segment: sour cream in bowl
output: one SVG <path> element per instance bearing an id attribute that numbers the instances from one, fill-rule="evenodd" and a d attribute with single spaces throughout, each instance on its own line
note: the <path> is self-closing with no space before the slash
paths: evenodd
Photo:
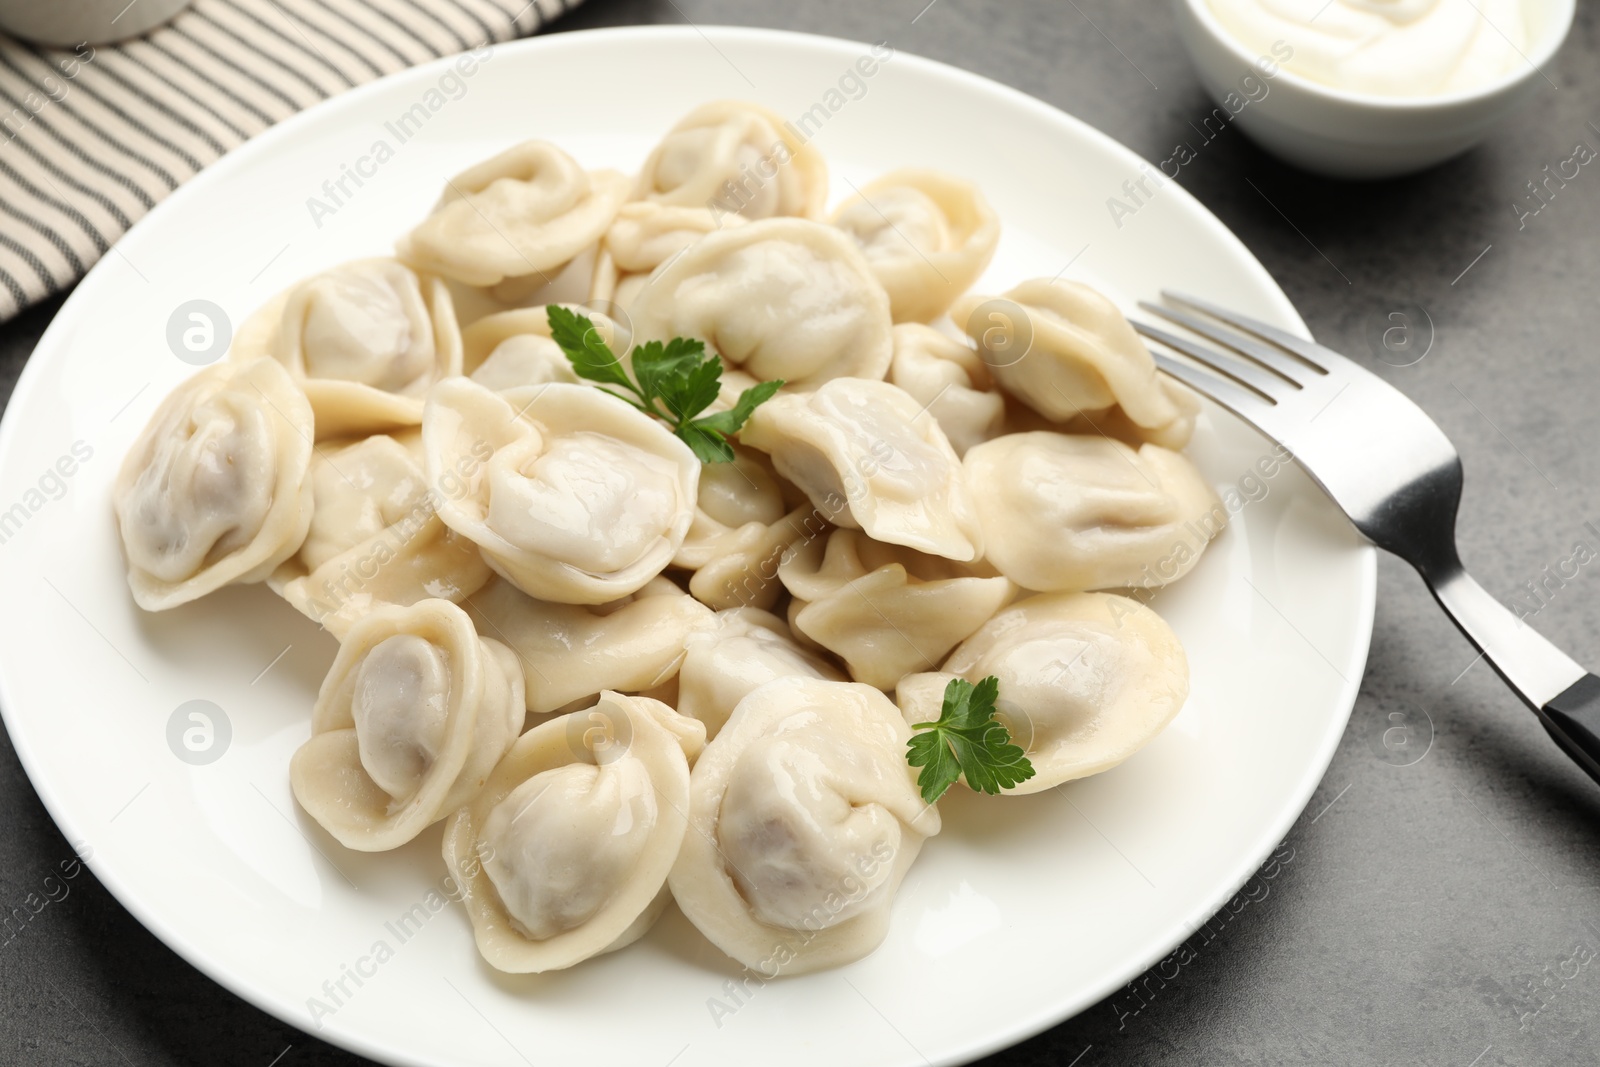
<path id="1" fill-rule="evenodd" d="M 1471 149 L 1539 91 L 1554 91 L 1543 68 L 1563 43 L 1574 16 L 1574 0 L 1176 0 L 1179 29 L 1204 85 L 1228 117 L 1268 151 L 1303 168 L 1334 177 L 1382 179 L 1424 169 Z M 1236 106 L 1242 83 L 1251 86 L 1247 107 Z"/>

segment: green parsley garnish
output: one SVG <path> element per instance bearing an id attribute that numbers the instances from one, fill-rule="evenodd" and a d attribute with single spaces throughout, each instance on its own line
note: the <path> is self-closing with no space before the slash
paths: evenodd
<path id="1" fill-rule="evenodd" d="M 546 309 L 552 336 L 580 378 L 624 390 L 631 395 L 605 390 L 643 412 L 664 420 L 704 463 L 733 461 L 734 453 L 726 438 L 739 431 L 756 407 L 772 397 L 784 383 L 781 379 L 763 382 L 744 390 L 731 409 L 696 418 L 718 398 L 722 364 L 716 355 L 707 356 L 702 341 L 678 337 L 667 342 L 653 341 L 633 348 L 630 359 L 637 385 L 599 334 L 590 319 L 556 304 Z"/>
<path id="2" fill-rule="evenodd" d="M 975 685 L 962 678 L 953 678 L 946 687 L 939 721 L 912 724 L 916 732 L 908 743 L 908 764 L 922 768 L 917 781 L 925 803 L 936 803 L 953 783 L 964 777 L 969 787 L 993 796 L 1034 776 L 1035 771 L 1022 749 L 1011 742 L 1010 732 L 995 716 L 999 679 L 990 675 Z"/>

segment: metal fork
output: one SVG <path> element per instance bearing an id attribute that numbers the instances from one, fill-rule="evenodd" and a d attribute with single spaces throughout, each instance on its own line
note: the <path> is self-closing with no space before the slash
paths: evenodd
<path id="1" fill-rule="evenodd" d="M 1154 350 L 1160 369 L 1228 408 L 1287 449 L 1369 540 L 1413 565 L 1448 615 L 1540 720 L 1558 746 L 1600 783 L 1600 681 L 1503 606 L 1466 572 L 1457 554 L 1455 526 L 1463 479 L 1459 455 L 1439 426 L 1405 395 L 1343 355 L 1267 324 L 1189 296 L 1163 291 L 1172 308 L 1142 302 L 1139 306 L 1221 346 L 1223 351 L 1141 322 L 1132 323 L 1141 334 L 1196 361 L 1191 363 Z"/>

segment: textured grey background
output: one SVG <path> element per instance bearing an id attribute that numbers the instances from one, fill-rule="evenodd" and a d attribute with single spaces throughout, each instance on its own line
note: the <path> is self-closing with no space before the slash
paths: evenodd
<path id="1" fill-rule="evenodd" d="M 1594 1063 L 1600 1052 L 1600 792 L 1566 760 L 1474 654 L 1403 565 L 1384 557 L 1370 665 L 1347 733 L 1328 774 L 1247 908 L 1191 942 L 1192 959 L 987 1062 L 994 1065 L 1419 1064 L 1458 1067 Z M 1590 166 L 1520 231 L 1512 205 L 1543 166 L 1567 158 L 1579 140 L 1600 149 L 1600 17 L 1587 6 L 1535 106 L 1487 147 L 1420 177 L 1375 186 L 1316 181 L 1271 161 L 1230 130 L 1182 172 L 1180 181 L 1242 238 L 1291 296 L 1319 339 L 1367 362 L 1432 413 L 1459 446 L 1469 475 L 1461 523 L 1462 555 L 1487 587 L 1504 598 L 1566 556 L 1600 514 L 1600 379 L 1593 349 L 1600 327 L 1600 166 Z M 756 24 L 892 43 L 1016 86 L 1084 119 L 1151 159 L 1164 158 L 1208 109 L 1162 5 L 1151 0 L 1015 0 L 1006 4 L 938 0 L 911 23 L 927 0 L 840 0 L 747 4 L 718 0 L 591 0 L 559 29 L 645 22 Z M 146 932 L 85 871 L 0 951 L 0 1064 L 331 1066 L 362 1062 L 263 1015 L 211 983 Z M 0 910 L 20 906 L 70 854 L 6 743 L 0 743 Z M 1537 615 L 1538 628 L 1590 665 L 1600 663 L 1599 567 L 1588 567 Z M 1433 345 L 1420 364 L 1393 369 L 1375 359 L 1368 340 L 1412 304 L 1433 322 Z M 6 396 L 58 301 L 0 328 L 0 374 Z M 1389 735 L 1427 754 L 1403 767 L 1382 732 L 1398 724 L 1412 733 Z"/>

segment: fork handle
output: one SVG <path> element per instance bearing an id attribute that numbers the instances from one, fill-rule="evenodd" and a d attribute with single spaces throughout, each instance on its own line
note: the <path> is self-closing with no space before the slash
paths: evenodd
<path id="1" fill-rule="evenodd" d="M 1587 672 L 1582 678 L 1545 705 L 1540 716 L 1546 729 L 1559 746 L 1595 780 L 1600 783 L 1600 677 Z"/>
<path id="2" fill-rule="evenodd" d="M 1590 776 L 1600 783 L 1600 678 L 1588 672 L 1483 589 L 1455 559 L 1439 567 L 1417 567 L 1445 611 L 1508 684 L 1537 715 L 1556 743 Z"/>

